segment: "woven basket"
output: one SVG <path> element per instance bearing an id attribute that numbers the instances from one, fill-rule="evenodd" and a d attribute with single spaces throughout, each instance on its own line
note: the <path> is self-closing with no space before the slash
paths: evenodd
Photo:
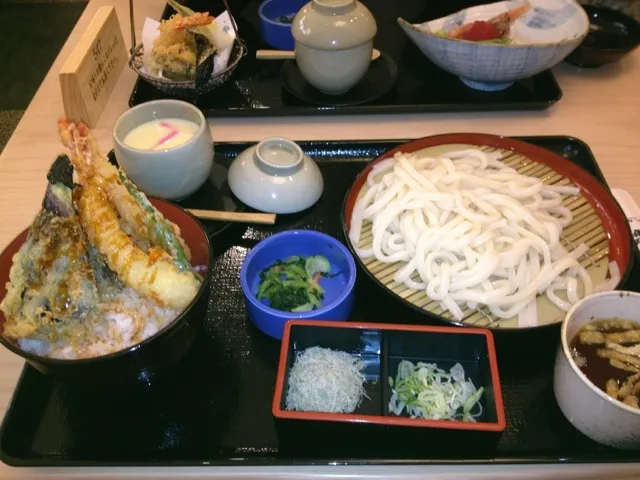
<path id="1" fill-rule="evenodd" d="M 245 41 L 240 37 L 235 20 L 229 8 L 227 0 L 223 0 L 226 9 L 230 16 L 232 25 L 235 33 L 235 38 L 228 64 L 225 69 L 212 75 L 206 82 L 198 83 L 194 80 L 180 81 L 171 80 L 166 78 L 160 78 L 149 74 L 143 71 L 144 57 L 145 52 L 142 43 L 138 44 L 136 40 L 133 7 L 133 0 L 129 0 L 130 19 L 131 31 L 131 44 L 132 46 L 130 54 L 129 65 L 140 77 L 161 91 L 170 95 L 182 96 L 197 95 L 201 95 L 209 93 L 229 80 L 242 58 L 247 54 L 248 50 Z"/>

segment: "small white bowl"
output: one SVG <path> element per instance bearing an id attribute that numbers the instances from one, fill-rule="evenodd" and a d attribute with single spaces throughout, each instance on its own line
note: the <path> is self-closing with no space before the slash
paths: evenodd
<path id="1" fill-rule="evenodd" d="M 113 129 L 114 152 L 119 165 L 136 185 L 146 194 L 170 200 L 182 200 L 197 191 L 209 177 L 213 165 L 214 147 L 213 139 L 206 119 L 198 108 L 184 101 L 166 99 L 152 101 L 141 104 L 126 111 L 118 118 Z M 199 126 L 193 138 L 181 145 L 168 149 L 152 151 L 133 148 L 124 143 L 125 136 L 139 125 L 147 122 L 167 118 L 179 118 L 193 122 Z"/>
<path id="2" fill-rule="evenodd" d="M 576 303 L 567 313 L 561 329 L 561 342 L 556 355 L 554 378 L 554 393 L 558 404 L 565 417 L 582 433 L 599 443 L 621 449 L 640 449 L 640 410 L 629 406 L 609 396 L 590 381 L 573 360 L 569 345 L 572 339 L 584 324 L 598 319 L 619 318 L 640 322 L 640 294 L 634 292 L 618 291 L 608 291 L 589 296 Z"/>
<path id="3" fill-rule="evenodd" d="M 322 195 L 324 184 L 322 175 L 316 163 L 294 142 L 285 138 L 275 137 L 266 139 L 244 151 L 232 162 L 228 174 L 228 183 L 231 190 L 238 199 L 254 209 L 269 213 L 282 214 L 294 213 L 307 209 L 316 203 Z"/>
<path id="4" fill-rule="evenodd" d="M 403 30 L 429 60 L 444 70 L 460 77 L 462 82 L 474 89 L 490 91 L 502 90 L 510 86 L 516 81 L 530 77 L 552 67 L 562 61 L 582 42 L 589 30 L 589 18 L 576 0 L 530 0 L 531 10 L 515 21 L 511 28 L 512 35 L 517 40 L 510 44 L 483 43 L 447 38 L 436 33 L 442 31 L 447 32 L 457 26 L 479 20 L 487 20 L 524 3 L 511 0 L 493 3 L 469 8 L 445 17 L 421 24 L 412 24 L 401 18 L 397 20 Z"/>

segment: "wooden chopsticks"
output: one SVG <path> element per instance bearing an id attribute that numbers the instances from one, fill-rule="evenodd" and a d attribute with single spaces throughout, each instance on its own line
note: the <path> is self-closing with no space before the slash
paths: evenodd
<path id="1" fill-rule="evenodd" d="M 244 223 L 267 224 L 273 225 L 276 220 L 276 215 L 268 213 L 256 213 L 234 212 L 196 209 L 187 209 L 191 214 L 200 219 L 205 220 L 213 220 Z"/>

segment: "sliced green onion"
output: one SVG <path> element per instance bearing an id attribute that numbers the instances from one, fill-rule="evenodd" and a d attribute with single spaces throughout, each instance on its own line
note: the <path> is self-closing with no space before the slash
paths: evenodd
<path id="1" fill-rule="evenodd" d="M 448 372 L 431 363 L 419 362 L 415 364 L 409 361 L 403 360 L 398 366 L 398 372 L 395 379 L 389 378 L 391 393 L 389 404 L 389 411 L 398 416 L 402 415 L 406 412 L 411 418 L 419 418 L 441 420 L 452 420 L 475 421 L 482 413 L 482 405 L 480 401 L 485 387 L 477 389 L 471 381 L 465 378 L 464 369 L 460 363 L 456 363 Z M 479 410 L 476 414 L 471 413 L 477 404 Z"/>

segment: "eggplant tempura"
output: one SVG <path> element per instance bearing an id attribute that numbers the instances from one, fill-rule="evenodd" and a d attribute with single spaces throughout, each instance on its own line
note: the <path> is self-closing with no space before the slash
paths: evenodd
<path id="1" fill-rule="evenodd" d="M 177 226 L 166 219 L 119 169 L 108 162 L 86 126 L 61 120 L 58 125 L 60 138 L 71 154 L 59 156 L 48 173 L 48 183 L 42 208 L 29 229 L 26 241 L 14 257 L 6 294 L 0 305 L 5 318 L 3 335 L 27 351 L 55 358 L 86 358 L 108 354 L 138 343 L 167 325 L 185 309 L 197 294 L 202 280 L 190 263 L 190 253 Z M 73 181 L 74 169 L 79 183 Z"/>

